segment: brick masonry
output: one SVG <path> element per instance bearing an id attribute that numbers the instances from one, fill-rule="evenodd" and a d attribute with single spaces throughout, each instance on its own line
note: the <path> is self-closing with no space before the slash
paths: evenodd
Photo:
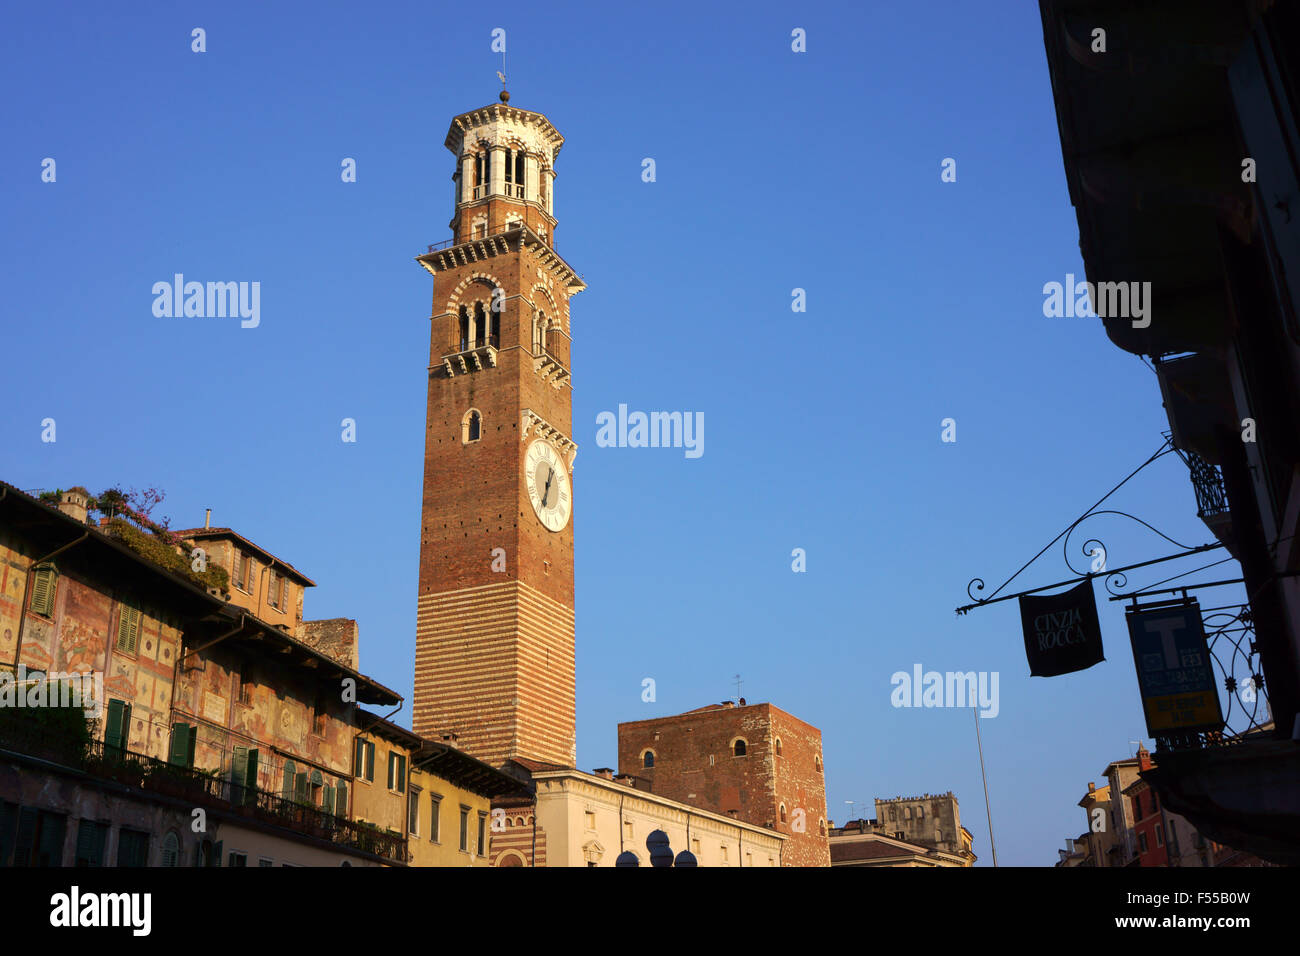
<path id="1" fill-rule="evenodd" d="M 767 703 L 736 707 L 727 702 L 672 716 L 618 724 L 618 771 L 648 779 L 653 793 L 723 814 L 737 811 L 739 819 L 790 835 L 780 859 L 783 866 L 830 866 L 821 735 L 817 728 Z M 736 740 L 745 742 L 745 756 L 734 756 Z M 645 767 L 646 750 L 654 751 L 654 767 Z"/>
<path id="2" fill-rule="evenodd" d="M 534 321 L 550 325 L 546 350 L 567 368 L 569 352 L 569 295 L 583 286 L 549 247 L 526 229 L 503 234 L 507 217 L 522 214 L 531 227 L 554 229 L 554 220 L 530 203 L 493 195 L 457 206 L 453 227 L 458 244 L 471 238 L 470 219 L 487 216 L 487 238 L 419 259 L 434 276 L 429 365 L 413 725 L 416 732 L 434 737 L 454 731 L 465 751 L 498 767 L 512 755 L 572 766 L 576 758 L 573 559 L 575 507 L 565 528 L 553 533 L 536 518 L 523 476 L 525 455 L 538 432 L 526 434 L 522 411 L 528 409 L 571 440 L 571 388 L 566 377 L 557 381 L 539 369 L 533 350 Z M 560 138 L 542 116 L 504 107 L 492 107 L 456 118 L 448 144 L 465 170 L 458 125 L 482 123 L 481 136 L 538 146 Z M 461 350 L 460 308 L 490 310 L 498 288 L 504 308 L 491 314 L 497 346 L 449 369 L 442 359 Z M 467 442 L 463 425 L 472 410 L 481 414 L 481 439 Z M 552 151 L 536 161 L 548 169 Z"/>

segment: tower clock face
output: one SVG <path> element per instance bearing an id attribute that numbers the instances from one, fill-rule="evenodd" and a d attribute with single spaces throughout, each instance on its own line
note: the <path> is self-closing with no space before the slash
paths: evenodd
<path id="1" fill-rule="evenodd" d="M 558 532 L 567 525 L 571 510 L 571 490 L 568 472 L 560 455 L 546 439 L 537 439 L 530 446 L 525 457 L 524 474 L 531 503 L 539 520 L 552 532 Z"/>

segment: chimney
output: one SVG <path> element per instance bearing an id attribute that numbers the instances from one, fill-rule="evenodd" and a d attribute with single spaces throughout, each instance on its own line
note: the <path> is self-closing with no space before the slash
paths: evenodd
<path id="1" fill-rule="evenodd" d="M 729 699 L 721 702 L 721 706 L 725 709 L 730 709 L 735 706 L 735 702 Z"/>
<path id="2" fill-rule="evenodd" d="M 746 706 L 746 702 L 745 698 L 741 697 L 739 699 L 739 706 L 743 707 Z"/>
<path id="3" fill-rule="evenodd" d="M 611 768 L 596 768 L 593 772 L 594 775 L 599 776 L 612 781 L 614 778 L 614 770 Z"/>
<path id="4" fill-rule="evenodd" d="M 206 530 L 210 529 L 211 508 L 206 509 L 204 529 Z"/>
<path id="5" fill-rule="evenodd" d="M 59 510 L 83 524 L 87 523 L 89 495 L 78 487 L 62 493 L 58 506 Z"/>

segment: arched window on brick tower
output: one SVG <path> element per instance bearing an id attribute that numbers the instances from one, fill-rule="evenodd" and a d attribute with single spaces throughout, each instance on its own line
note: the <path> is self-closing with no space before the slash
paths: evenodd
<path id="1" fill-rule="evenodd" d="M 462 442 L 466 444 L 477 441 L 481 438 L 482 422 L 482 417 L 478 409 L 470 409 L 466 414 L 462 422 Z"/>

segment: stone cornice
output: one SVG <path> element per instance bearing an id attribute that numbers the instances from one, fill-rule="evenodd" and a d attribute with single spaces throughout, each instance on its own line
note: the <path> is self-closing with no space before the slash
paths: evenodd
<path id="1" fill-rule="evenodd" d="M 576 796 L 592 799 L 610 800 L 609 806 L 617 806 L 619 801 L 613 798 L 621 798 L 625 810 L 656 814 L 667 822 L 685 826 L 689 816 L 692 831 L 699 829 L 717 835 L 726 836 L 741 831 L 746 839 L 771 840 L 770 847 L 778 845 L 788 837 L 781 832 L 740 820 L 735 820 L 710 811 L 677 802 L 650 792 L 639 790 L 576 770 L 534 771 L 531 776 L 536 783 L 549 785 L 538 790 L 538 799 L 542 798 L 553 785 Z"/>
<path id="2" fill-rule="evenodd" d="M 547 439 L 566 457 L 568 468 L 572 471 L 578 447 L 568 436 L 529 408 L 521 410 L 520 430 L 521 434 L 521 442 L 525 441 L 531 431 L 536 432 L 537 436 Z"/>
<path id="3" fill-rule="evenodd" d="M 541 138 L 551 150 L 552 157 L 558 154 L 564 142 L 564 138 L 544 114 L 526 110 L 500 103 L 496 103 L 460 114 L 452 119 L 445 143 L 447 149 L 459 157 L 463 142 L 467 134 L 477 127 L 501 120 L 536 129 Z"/>
<path id="4" fill-rule="evenodd" d="M 532 251 L 540 266 L 566 288 L 570 297 L 585 289 L 586 285 L 578 273 L 525 223 L 517 222 L 504 232 L 483 238 L 469 240 L 416 257 L 416 261 L 432 274 L 487 260 L 502 255 L 517 253 L 526 248 Z"/>

